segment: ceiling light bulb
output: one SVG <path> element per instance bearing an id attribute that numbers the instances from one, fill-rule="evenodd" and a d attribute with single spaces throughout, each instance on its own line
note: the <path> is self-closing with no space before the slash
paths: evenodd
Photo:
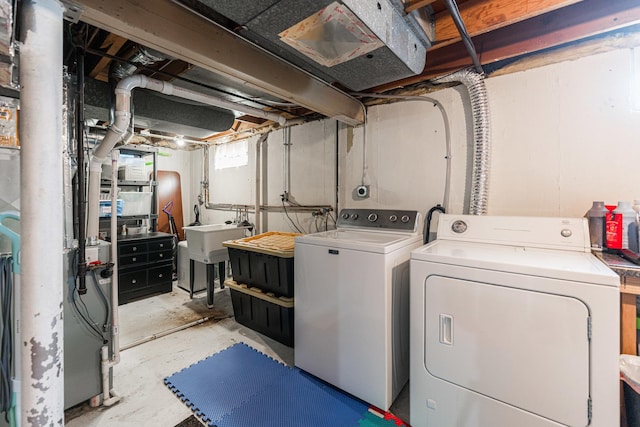
<path id="1" fill-rule="evenodd" d="M 185 145 L 185 142 L 182 135 L 178 135 L 175 137 L 175 141 L 177 145 L 181 147 Z"/>

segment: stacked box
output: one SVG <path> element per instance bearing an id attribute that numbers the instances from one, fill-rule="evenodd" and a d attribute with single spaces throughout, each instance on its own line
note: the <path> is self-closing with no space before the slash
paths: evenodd
<path id="1" fill-rule="evenodd" d="M 223 245 L 228 248 L 233 277 L 236 282 L 258 288 L 266 292 L 271 292 L 278 296 L 293 297 L 294 289 L 293 271 L 294 267 L 294 238 L 300 233 L 268 232 L 253 236 L 224 242 Z"/>
<path id="2" fill-rule="evenodd" d="M 277 297 L 270 293 L 266 294 L 257 288 L 250 288 L 246 285 L 241 285 L 232 280 L 227 280 L 224 285 L 230 287 L 234 315 L 237 322 L 274 339 L 288 346 L 293 346 L 294 329 L 294 303 L 293 298 Z"/>
<path id="3" fill-rule="evenodd" d="M 268 232 L 242 239 L 226 241 L 222 244 L 228 249 L 232 270 L 233 281 L 229 281 L 234 312 L 237 321 L 242 324 L 289 346 L 293 346 L 294 246 L 294 238 L 300 233 Z"/>

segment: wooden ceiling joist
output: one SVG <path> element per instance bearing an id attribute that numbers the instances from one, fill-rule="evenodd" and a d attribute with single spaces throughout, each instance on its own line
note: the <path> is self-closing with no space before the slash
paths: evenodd
<path id="1" fill-rule="evenodd" d="M 105 39 L 100 48 L 102 50 L 106 49 L 106 54 L 113 56 L 117 54 L 127 41 L 128 40 L 115 34 L 110 33 Z M 103 56 L 89 74 L 89 76 L 95 79 L 103 81 L 108 81 L 108 71 L 107 69 L 111 60 Z"/>
<path id="2" fill-rule="evenodd" d="M 573 5 L 477 36 L 473 38 L 481 63 L 487 64 L 562 45 L 596 35 L 640 24 L 640 2 L 636 0 L 584 0 Z M 419 83 L 469 66 L 473 63 L 461 41 L 442 48 L 427 52 L 425 71 L 419 75 L 369 89 L 375 92 L 382 92 Z"/>
<path id="3" fill-rule="evenodd" d="M 583 1 L 582 0 L 471 0 L 459 5 L 460 14 L 470 36 L 472 37 L 510 25 Z M 449 12 L 445 10 L 437 14 L 435 18 L 436 41 L 431 49 L 437 49 L 451 44 L 461 40 L 459 33 Z"/>
<path id="4" fill-rule="evenodd" d="M 438 0 L 409 0 L 405 2 L 406 6 L 405 7 L 405 13 L 409 13 L 415 10 L 429 5 L 436 2 Z"/>

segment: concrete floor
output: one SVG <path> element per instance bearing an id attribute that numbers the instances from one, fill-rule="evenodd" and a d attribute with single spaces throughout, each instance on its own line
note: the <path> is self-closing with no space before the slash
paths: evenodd
<path id="1" fill-rule="evenodd" d="M 122 396 L 121 402 L 109 408 L 90 408 L 86 403 L 66 411 L 66 425 L 70 427 L 107 426 L 139 427 L 144 426 L 169 427 L 174 426 L 193 414 L 163 383 L 164 378 L 221 350 L 238 342 L 243 342 L 288 365 L 293 366 L 294 353 L 292 349 L 235 322 L 228 289 L 216 289 L 213 309 L 207 309 L 204 292 L 190 300 L 188 293 L 174 284 L 173 292 L 129 303 L 119 307 L 121 323 L 121 348 L 127 348 L 121 352 L 121 362 L 113 370 L 113 389 Z M 408 389 L 407 385 L 390 410 L 399 418 L 409 421 Z M 165 332 L 205 317 L 211 319 L 199 325 L 163 336 L 151 339 L 154 335 L 164 335 Z"/>

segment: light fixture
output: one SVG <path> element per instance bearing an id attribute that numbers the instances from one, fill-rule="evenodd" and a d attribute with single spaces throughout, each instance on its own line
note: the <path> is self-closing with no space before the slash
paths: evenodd
<path id="1" fill-rule="evenodd" d="M 179 147 L 183 147 L 185 144 L 184 138 L 183 135 L 176 135 L 174 139 L 174 140 Z"/>

